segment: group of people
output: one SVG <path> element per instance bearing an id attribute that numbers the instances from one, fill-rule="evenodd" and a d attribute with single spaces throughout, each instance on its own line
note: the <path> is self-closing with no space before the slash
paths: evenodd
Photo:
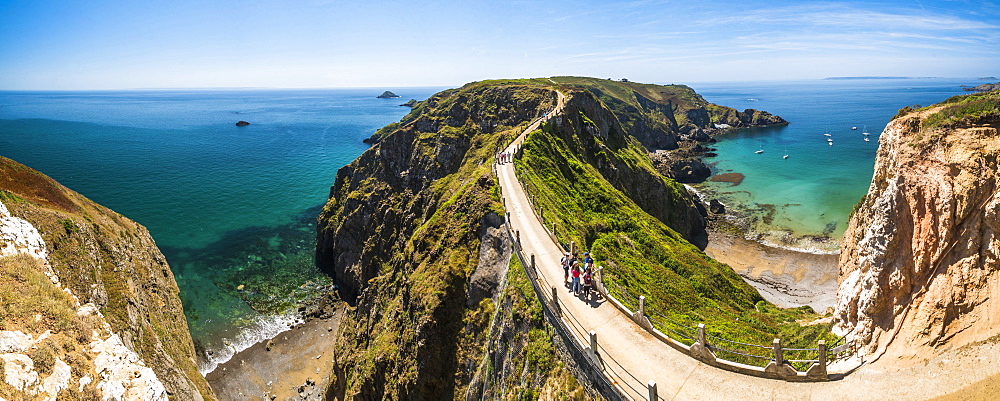
<path id="1" fill-rule="evenodd" d="M 568 285 L 571 292 L 578 296 L 580 295 L 589 296 L 591 288 L 593 284 L 593 276 L 595 272 L 594 264 L 594 260 L 589 252 L 584 252 L 584 260 L 580 261 L 575 253 L 565 252 L 560 261 L 562 267 L 564 271 L 564 283 Z"/>
<path id="2" fill-rule="evenodd" d="M 510 162 L 513 162 L 514 158 L 514 152 L 501 152 L 496 155 L 496 159 L 498 164 L 502 164 Z"/>

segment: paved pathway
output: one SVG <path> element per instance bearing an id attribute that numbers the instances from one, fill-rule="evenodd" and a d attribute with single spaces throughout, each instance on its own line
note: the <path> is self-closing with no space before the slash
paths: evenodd
<path id="1" fill-rule="evenodd" d="M 657 383 L 659 397 L 665 400 L 783 400 L 923 399 L 960 387 L 963 380 L 967 383 L 989 371 L 1000 374 L 1000 367 L 995 366 L 985 371 L 975 370 L 975 366 L 957 366 L 941 365 L 939 369 L 922 368 L 899 372 L 887 373 L 873 366 L 865 366 L 841 381 L 814 383 L 794 383 L 739 374 L 708 366 L 666 345 L 637 325 L 625 314 L 603 299 L 589 302 L 576 298 L 563 285 L 563 272 L 559 265 L 562 249 L 553 241 L 532 209 L 526 195 L 515 174 L 513 162 L 497 165 L 497 175 L 513 230 L 519 231 L 524 255 L 535 255 L 538 269 L 547 282 L 558 287 L 559 300 L 567 306 L 563 315 L 568 327 L 583 326 L 576 333 L 581 344 L 588 330 L 597 333 L 605 368 L 611 371 L 609 375 L 634 399 L 647 399 L 646 383 L 651 380 Z M 537 129 L 543 119 L 538 119 L 505 149 L 511 153 L 522 144 L 527 133 Z M 564 104 L 564 95 L 560 93 L 556 108 L 549 115 L 561 113 Z M 551 288 L 541 288 L 543 293 L 550 294 Z"/>

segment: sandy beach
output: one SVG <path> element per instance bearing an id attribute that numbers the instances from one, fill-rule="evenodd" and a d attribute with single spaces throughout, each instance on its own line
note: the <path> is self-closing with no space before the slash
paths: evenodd
<path id="1" fill-rule="evenodd" d="M 730 266 L 750 284 L 758 290 L 764 298 L 780 307 L 795 307 L 808 304 L 817 312 L 824 313 L 835 305 L 838 286 L 838 254 L 814 254 L 769 246 L 720 229 L 709 229 L 709 243 L 705 251 L 711 257 Z"/>
<path id="2" fill-rule="evenodd" d="M 206 376 L 211 386 L 220 400 L 315 400 L 324 399 L 326 390 L 331 383 L 333 372 L 333 355 L 330 351 L 336 338 L 344 309 L 341 303 L 322 305 L 320 310 L 309 313 L 306 322 L 279 334 L 271 340 L 258 343 L 235 355 Z"/>

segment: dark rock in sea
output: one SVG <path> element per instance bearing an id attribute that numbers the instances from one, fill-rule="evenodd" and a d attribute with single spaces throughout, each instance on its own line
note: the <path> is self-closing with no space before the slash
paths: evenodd
<path id="1" fill-rule="evenodd" d="M 737 118 L 739 121 L 739 126 L 744 127 L 767 126 L 787 125 L 788 122 L 779 116 L 773 115 L 767 112 L 754 109 L 746 109 L 743 111 L 737 113 Z"/>
<path id="2" fill-rule="evenodd" d="M 709 204 L 709 210 L 714 214 L 723 214 L 727 211 L 724 205 L 716 199 L 712 199 Z"/>
<path id="3" fill-rule="evenodd" d="M 985 92 L 997 90 L 1000 90 L 1000 83 L 995 83 L 991 84 L 986 84 L 978 85 L 974 87 L 968 87 L 962 88 L 966 91 L 979 92 Z"/>
<path id="4" fill-rule="evenodd" d="M 713 152 L 706 152 L 705 154 L 704 152 L 704 157 L 708 158 L 709 157 L 717 157 L 718 155 L 717 153 Z"/>
<path id="5" fill-rule="evenodd" d="M 250 123 L 246 121 L 240 120 L 235 125 L 240 127 L 250 125 Z"/>
<path id="6" fill-rule="evenodd" d="M 652 160 L 655 168 L 661 173 L 681 183 L 696 183 L 703 182 L 711 176 L 711 169 L 703 162 L 702 158 L 703 152 L 696 150 L 697 145 L 680 148 L 674 151 L 665 151 L 661 150 L 650 154 Z M 686 146 L 691 143 L 685 143 Z"/>
<path id="7" fill-rule="evenodd" d="M 417 106 L 419 102 L 414 99 L 410 99 L 410 100 L 399 106 L 414 108 L 413 107 Z"/>
<path id="8" fill-rule="evenodd" d="M 390 91 L 385 91 L 380 95 L 376 97 L 379 98 L 398 98 L 401 97 L 397 95 Z"/>

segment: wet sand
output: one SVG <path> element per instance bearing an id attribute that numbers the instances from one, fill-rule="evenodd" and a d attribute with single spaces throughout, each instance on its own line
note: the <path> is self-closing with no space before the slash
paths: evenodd
<path id="1" fill-rule="evenodd" d="M 835 306 L 838 286 L 838 255 L 807 253 L 769 246 L 746 239 L 739 235 L 718 230 L 709 229 L 709 243 L 705 251 L 711 257 L 730 266 L 746 281 L 758 290 L 764 298 L 780 307 L 795 307 L 809 304 L 816 312 L 823 313 Z"/>
<path id="2" fill-rule="evenodd" d="M 315 400 L 322 399 L 332 380 L 333 370 L 333 355 L 330 351 L 337 335 L 344 308 L 339 307 L 333 314 L 325 319 L 315 318 L 280 334 L 271 340 L 258 343 L 240 353 L 208 374 L 206 378 L 220 400 L 246 400 L 250 399 L 269 400 Z"/>

